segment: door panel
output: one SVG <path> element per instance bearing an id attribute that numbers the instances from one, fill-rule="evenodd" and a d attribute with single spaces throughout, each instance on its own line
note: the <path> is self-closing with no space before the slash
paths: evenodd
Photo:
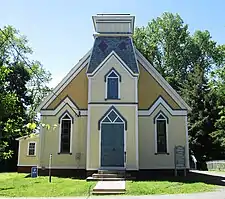
<path id="1" fill-rule="evenodd" d="M 124 165 L 124 124 L 104 124 L 104 122 L 101 126 L 101 166 L 104 167 L 123 167 Z"/>

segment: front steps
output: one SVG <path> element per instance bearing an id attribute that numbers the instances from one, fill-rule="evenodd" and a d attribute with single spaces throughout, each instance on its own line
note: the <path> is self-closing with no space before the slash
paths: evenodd
<path id="1" fill-rule="evenodd" d="M 127 171 L 123 170 L 117 170 L 119 171 L 115 170 L 116 171 L 112 170 L 98 170 L 98 172 L 93 174 L 86 179 L 88 181 L 122 181 L 127 179 L 131 180 L 133 179 L 131 175 L 125 172 Z"/>
<path id="2" fill-rule="evenodd" d="M 96 185 L 92 191 L 92 194 L 96 195 L 100 195 L 113 194 L 113 195 L 118 194 L 124 194 L 126 190 L 125 187 L 125 179 L 127 179 L 127 177 L 131 177 L 130 174 L 128 175 L 125 170 L 121 170 L 117 171 L 113 170 L 98 170 L 98 172 L 93 174 L 85 180 L 90 181 L 98 181 Z"/>

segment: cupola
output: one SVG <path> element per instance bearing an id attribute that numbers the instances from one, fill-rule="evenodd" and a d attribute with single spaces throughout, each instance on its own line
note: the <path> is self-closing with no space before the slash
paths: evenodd
<path id="1" fill-rule="evenodd" d="M 96 33 L 103 34 L 133 34 L 134 30 L 134 23 L 135 17 L 130 15 L 131 14 L 98 14 L 95 16 L 93 16 L 93 20 L 95 31 Z"/>

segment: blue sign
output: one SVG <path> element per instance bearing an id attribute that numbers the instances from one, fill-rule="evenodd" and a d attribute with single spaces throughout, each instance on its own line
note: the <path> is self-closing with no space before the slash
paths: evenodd
<path id="1" fill-rule="evenodd" d="M 38 168 L 36 167 L 32 167 L 31 170 L 31 176 L 32 178 L 36 178 L 38 174 Z"/>

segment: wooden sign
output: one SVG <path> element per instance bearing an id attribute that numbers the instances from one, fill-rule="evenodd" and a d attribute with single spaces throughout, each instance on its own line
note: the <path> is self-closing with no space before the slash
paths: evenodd
<path id="1" fill-rule="evenodd" d="M 186 166 L 185 151 L 185 147 L 183 146 L 175 146 L 174 150 L 174 154 L 175 158 L 174 157 L 175 165 L 175 176 L 177 176 L 177 170 L 180 169 L 184 170 L 184 174 L 186 177 Z"/>

